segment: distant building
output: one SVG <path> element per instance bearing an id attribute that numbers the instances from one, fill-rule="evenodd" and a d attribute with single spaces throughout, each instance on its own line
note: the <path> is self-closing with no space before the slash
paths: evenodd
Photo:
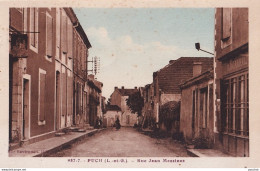
<path id="1" fill-rule="evenodd" d="M 207 146 L 212 148 L 214 141 L 214 111 L 213 104 L 214 106 L 213 89 L 213 79 L 214 73 L 212 65 L 212 69 L 203 73 L 196 75 L 190 79 L 186 81 L 180 85 L 182 91 L 181 96 L 181 102 L 180 125 L 180 132 L 182 132 L 185 140 L 190 143 L 196 138 L 200 138 L 206 140 Z"/>
<path id="2" fill-rule="evenodd" d="M 99 82 L 100 81 L 95 80 L 94 75 L 89 75 L 87 86 L 88 100 L 87 99 L 88 103 L 87 104 L 89 109 L 87 118 L 86 123 L 89 124 L 91 125 L 89 126 L 95 126 L 97 120 L 100 119 L 102 120 L 103 117 L 101 105 L 102 101 L 102 91 L 103 83 Z"/>
<path id="3" fill-rule="evenodd" d="M 163 116 L 160 116 L 160 107 L 166 103 L 172 101 L 179 102 L 181 99 L 181 90 L 179 86 L 182 83 L 191 78 L 198 73 L 204 72 L 212 68 L 213 64 L 213 58 L 205 57 L 182 57 L 176 60 L 171 60 L 168 65 L 158 71 L 153 73 L 153 86 L 154 90 L 153 91 L 154 95 L 153 100 L 153 105 L 154 109 L 153 110 L 156 122 L 159 123 L 160 129 L 170 131 L 173 127 L 169 122 L 168 124 L 168 119 Z M 160 118 L 165 118 L 162 120 L 158 119 Z"/>
<path id="4" fill-rule="evenodd" d="M 107 105 L 106 113 L 104 115 L 103 126 L 106 127 L 113 127 L 117 118 L 121 121 L 121 119 L 122 113 L 121 108 L 116 105 L 109 105 L 108 107 Z"/>
<path id="5" fill-rule="evenodd" d="M 88 99 L 88 84 L 88 62 L 87 64 L 89 52 L 88 49 L 92 47 L 82 27 L 73 11 L 69 10 L 68 13 L 74 21 L 73 30 L 73 45 L 74 46 L 70 47 L 73 51 L 73 59 L 69 59 L 73 61 L 73 98 L 69 96 L 69 99 L 73 99 L 73 124 L 78 126 L 82 126 L 85 124 L 89 124 L 89 119 L 88 121 L 89 116 Z"/>
<path id="6" fill-rule="evenodd" d="M 144 120 L 143 127 L 146 128 L 152 128 L 154 126 L 155 122 L 155 118 L 153 110 L 154 108 L 153 96 L 154 94 L 153 92 L 154 90 L 152 82 L 151 84 L 147 84 L 144 88 L 143 94 L 144 102 L 144 106 L 142 112 L 142 116 L 143 114 Z"/>
<path id="7" fill-rule="evenodd" d="M 136 86 L 134 89 L 126 89 L 122 86 L 120 90 L 118 87 L 115 87 L 114 91 L 111 95 L 110 99 L 110 103 L 111 105 L 115 105 L 119 106 L 122 112 L 122 114 L 120 122 L 122 126 L 134 126 L 135 123 L 137 123 L 137 114 L 133 114 L 130 110 L 127 104 L 126 103 L 126 99 L 128 99 L 129 95 L 130 95 L 139 91 Z"/>
<path id="8" fill-rule="evenodd" d="M 216 105 L 215 122 L 217 123 L 214 131 L 216 136 L 215 145 L 226 152 L 236 156 L 249 156 L 249 76 L 248 69 L 249 67 L 248 62 L 249 58 L 248 51 L 248 37 L 249 33 L 248 8 L 217 8 L 215 15 L 215 64 Z"/>

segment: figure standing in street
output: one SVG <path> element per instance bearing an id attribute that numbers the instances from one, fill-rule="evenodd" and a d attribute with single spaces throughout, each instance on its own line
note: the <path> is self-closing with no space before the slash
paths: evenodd
<path id="1" fill-rule="evenodd" d="M 116 130 L 119 130 L 121 126 L 120 123 L 119 119 L 117 118 L 115 122 Z"/>

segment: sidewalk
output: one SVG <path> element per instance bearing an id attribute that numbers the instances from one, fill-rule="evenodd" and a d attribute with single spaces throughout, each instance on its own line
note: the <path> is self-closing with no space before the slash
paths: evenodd
<path id="1" fill-rule="evenodd" d="M 37 142 L 32 144 L 26 145 L 17 149 L 9 151 L 9 157 L 43 157 L 49 154 L 59 150 L 77 141 L 85 138 L 103 130 L 104 129 L 95 129 L 93 130 L 86 130 L 86 132 L 70 132 L 66 134 L 59 137 L 54 137 L 44 140 Z"/>
<path id="2" fill-rule="evenodd" d="M 231 157 L 233 156 L 224 153 L 218 150 L 214 149 L 187 149 L 188 156 L 189 155 L 193 157 Z"/>

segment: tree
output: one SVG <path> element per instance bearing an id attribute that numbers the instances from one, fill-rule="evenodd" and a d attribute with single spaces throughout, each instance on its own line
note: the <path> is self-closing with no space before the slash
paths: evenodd
<path id="1" fill-rule="evenodd" d="M 141 117 L 142 111 L 142 109 L 144 105 L 144 100 L 140 93 L 141 92 L 136 92 L 130 95 L 129 96 L 126 100 L 126 104 L 127 104 L 132 113 L 137 113 L 139 117 L 140 115 Z"/>

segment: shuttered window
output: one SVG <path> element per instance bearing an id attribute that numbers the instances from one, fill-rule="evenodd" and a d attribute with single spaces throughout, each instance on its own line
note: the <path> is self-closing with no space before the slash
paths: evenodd
<path id="1" fill-rule="evenodd" d="M 68 30 L 67 34 L 67 38 L 68 42 L 67 40 L 68 46 L 68 57 L 71 58 L 72 58 L 72 54 L 73 40 L 73 35 L 72 24 L 69 20 L 67 26 L 67 32 Z"/>
<path id="2" fill-rule="evenodd" d="M 61 23 L 62 29 L 61 27 L 62 32 L 61 37 L 62 35 L 61 39 L 62 43 L 61 41 L 62 45 L 62 51 L 65 55 L 67 52 L 67 17 L 63 12 L 62 17 L 62 25 Z"/>
<path id="3" fill-rule="evenodd" d="M 223 8 L 223 12 L 222 17 L 223 15 L 222 19 L 223 23 L 222 32 L 222 39 L 226 39 L 230 37 L 231 35 L 231 8 Z"/>
<path id="4" fill-rule="evenodd" d="M 56 23 L 55 21 L 56 27 L 56 57 L 59 57 L 60 55 L 60 41 L 61 37 L 60 26 L 61 28 L 60 23 L 61 19 L 60 14 L 60 9 L 58 8 L 56 8 Z"/>
<path id="5" fill-rule="evenodd" d="M 36 8 L 30 8 L 30 45 L 34 47 L 35 48 L 39 47 L 38 46 L 38 33 L 35 32 L 38 32 L 38 9 Z"/>
<path id="6" fill-rule="evenodd" d="M 38 115 L 38 119 L 41 123 L 45 121 L 45 102 L 46 98 L 45 100 L 46 88 L 46 71 L 40 69 L 39 72 L 39 91 L 38 95 L 39 95 L 38 99 L 39 99 L 38 105 L 39 105 Z"/>
<path id="7" fill-rule="evenodd" d="M 200 119 L 201 123 L 200 123 L 202 127 L 203 128 L 207 128 L 207 106 L 208 108 L 207 99 L 208 95 L 207 88 L 203 88 L 205 89 L 201 89 L 200 96 L 200 109 L 201 121 Z"/>
<path id="8" fill-rule="evenodd" d="M 52 52 L 53 38 L 53 20 L 51 16 L 47 13 L 46 14 L 46 54 L 48 58 L 49 56 L 49 58 L 53 56 Z"/>

